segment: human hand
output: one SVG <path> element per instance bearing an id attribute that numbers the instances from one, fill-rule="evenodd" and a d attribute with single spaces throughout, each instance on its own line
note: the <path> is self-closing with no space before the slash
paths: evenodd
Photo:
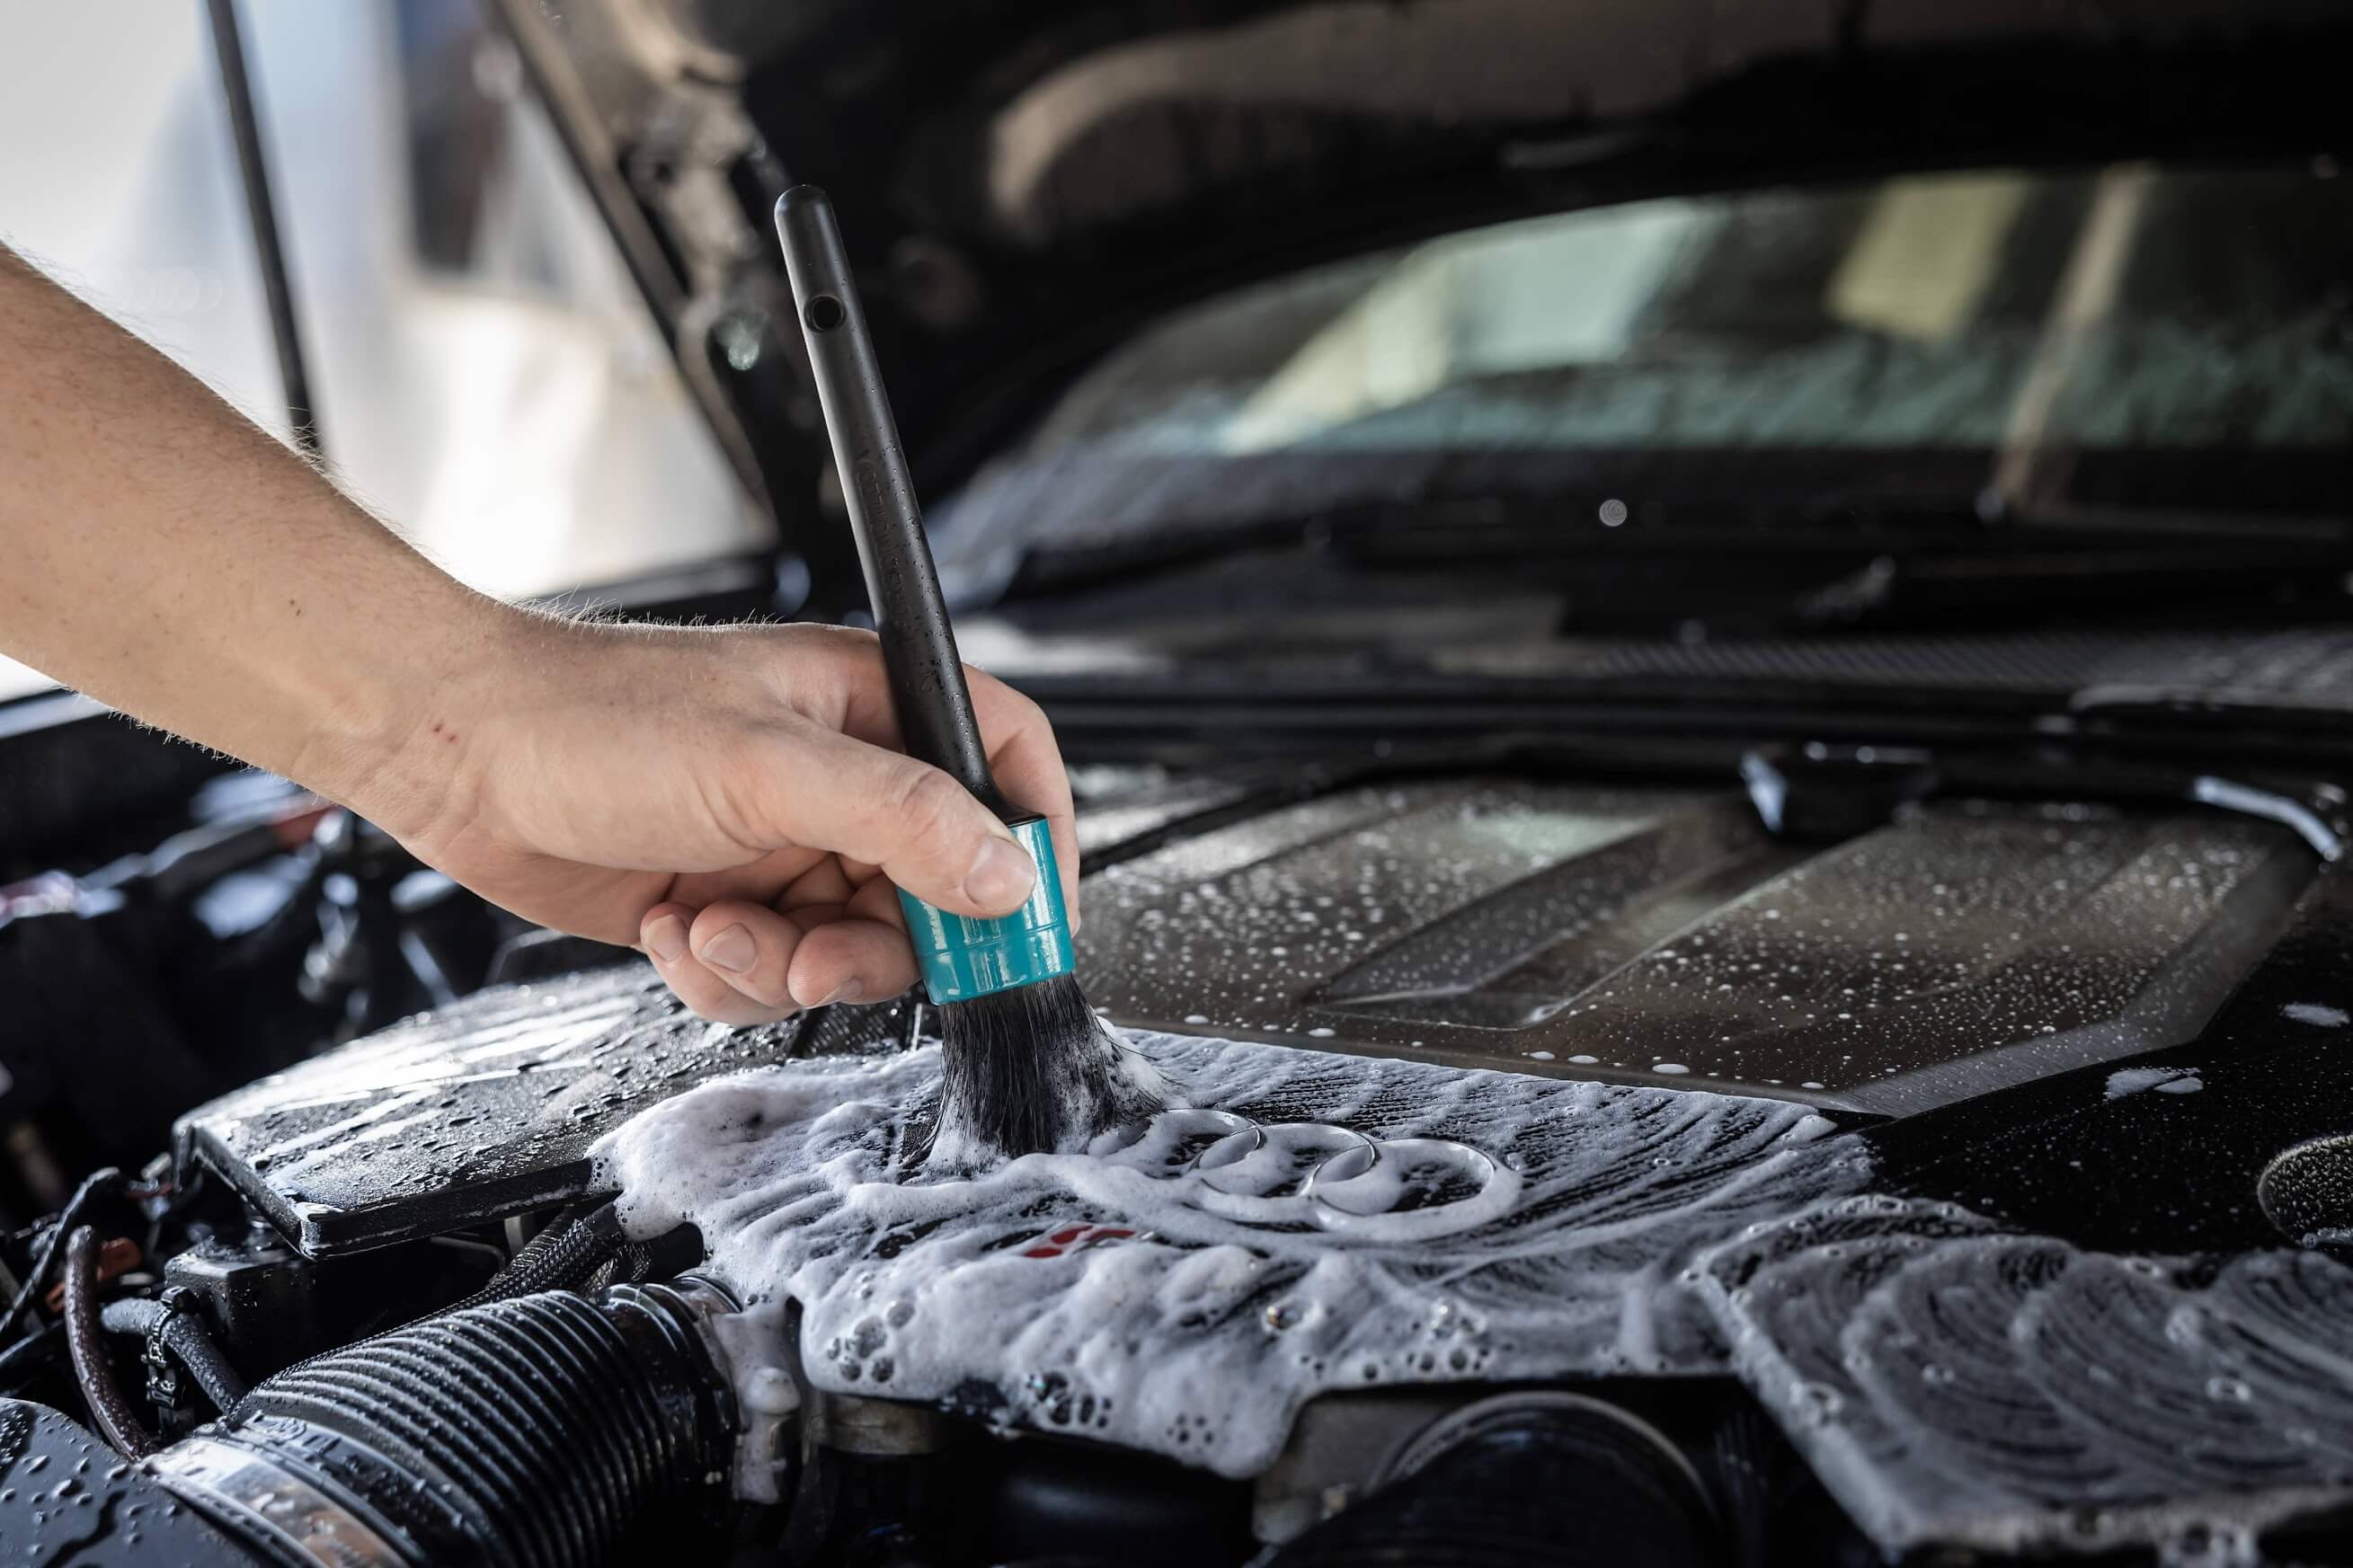
<path id="1" fill-rule="evenodd" d="M 974 916 L 1008 913 L 1034 885 L 1035 867 L 999 823 L 946 776 L 899 755 L 877 643 L 871 636 L 805 626 L 688 630 L 569 623 L 498 604 L 455 581 L 342 494 L 324 476 L 153 351 L 0 247 L 0 650 L 131 714 L 297 781 L 371 817 L 434 867 L 528 919 L 611 942 L 641 944 L 685 1001 L 709 1018 L 749 1024 L 825 1000 L 893 994 L 914 974 L 889 879 L 934 905 Z M 1003 794 L 1050 818 L 1068 894 L 1076 865 L 1069 790 L 1049 727 L 1033 705 L 986 676 L 971 675 L 976 711 Z"/>
<path id="2" fill-rule="evenodd" d="M 871 634 L 807 626 L 682 629 L 576 624 L 526 617 L 473 678 L 419 709 L 385 779 L 385 803 L 355 802 L 422 859 L 491 900 L 540 924 L 644 950 L 673 989 L 699 1016 L 736 1026 L 770 1021 L 826 1002 L 882 999 L 907 988 L 916 975 L 893 886 L 954 912 L 994 917 L 1015 910 L 1034 886 L 1035 866 L 997 820 L 944 773 L 901 754 L 878 645 Z M 966 673 L 995 777 L 1007 798 L 1050 819 L 1069 907 L 1077 911 L 1071 794 L 1050 729 L 1036 704 L 982 672 Z"/>

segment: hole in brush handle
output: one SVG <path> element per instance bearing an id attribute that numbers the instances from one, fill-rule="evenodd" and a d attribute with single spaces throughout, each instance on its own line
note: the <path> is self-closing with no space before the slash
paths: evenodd
<path id="1" fill-rule="evenodd" d="M 820 294 L 809 300 L 804 312 L 804 319 L 810 331 L 822 332 L 833 331 L 842 325 L 847 316 L 841 300 L 828 294 Z"/>

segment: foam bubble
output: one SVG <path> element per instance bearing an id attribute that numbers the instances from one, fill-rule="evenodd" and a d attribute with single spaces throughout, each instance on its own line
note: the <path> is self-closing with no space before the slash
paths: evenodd
<path id="1" fill-rule="evenodd" d="M 1860 1525 L 1886 1551 L 1954 1542 L 2000 1550 L 2165 1543 L 2189 1531 L 2248 1530 L 2353 1493 L 2353 1373 L 2341 1326 L 2353 1319 L 2353 1270 L 2314 1252 L 2247 1255 L 2217 1268 L 2084 1252 L 2051 1238 L 2012 1235 L 1960 1207 L 1873 1191 L 1866 1146 L 1805 1106 L 1710 1092 L 1575 1082 L 1174 1035 L 1132 1039 L 1193 1101 L 1071 1152 L 1030 1155 L 976 1173 L 914 1167 L 911 1115 L 936 1084 L 937 1052 L 800 1060 L 707 1084 L 648 1110 L 598 1144 L 601 1172 L 639 1236 L 691 1220 L 710 1245 L 709 1269 L 749 1304 L 727 1339 L 738 1369 L 771 1363 L 787 1301 L 802 1303 L 802 1364 L 819 1390 L 949 1403 L 994 1423 L 1082 1434 L 1247 1478 L 1273 1461 L 1300 1405 L 1324 1392 L 1369 1385 L 1735 1372 L 1754 1389 Z"/>
<path id="2" fill-rule="evenodd" d="M 1143 1035 L 1134 1040 L 1194 1101 L 1073 1153 L 1031 1154 L 979 1173 L 909 1168 L 910 1117 L 937 1078 L 936 1052 L 797 1061 L 702 1086 L 645 1112 L 598 1145 L 604 1179 L 621 1189 L 624 1220 L 640 1236 L 691 1220 L 710 1244 L 709 1268 L 774 1329 L 788 1299 L 801 1301 L 804 1364 L 817 1387 L 871 1394 L 884 1357 L 894 1397 L 973 1400 L 986 1387 L 995 1420 L 1089 1433 L 1246 1477 L 1273 1460 L 1297 1406 L 1320 1392 L 1370 1384 L 1721 1368 L 1722 1352 L 1688 1291 L 1661 1287 L 1694 1247 L 1864 1180 L 1863 1149 L 1807 1108 L 1785 1102 L 1515 1076 L 1187 1037 Z"/>
<path id="3" fill-rule="evenodd" d="M 2111 1100 L 2150 1090 L 2176 1094 L 2196 1092 L 2203 1089 L 2202 1081 L 2197 1077 L 2197 1069 L 2168 1067 L 2123 1068 L 2110 1073 L 2105 1082 L 2105 1098 Z"/>

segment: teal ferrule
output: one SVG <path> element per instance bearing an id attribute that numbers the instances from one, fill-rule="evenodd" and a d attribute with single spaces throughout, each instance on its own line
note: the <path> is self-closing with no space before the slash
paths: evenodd
<path id="1" fill-rule="evenodd" d="M 1072 942 L 1049 825 L 1043 817 L 1033 817 L 1007 825 L 1038 866 L 1038 880 L 1029 900 L 1008 915 L 992 919 L 966 917 L 941 910 L 900 890 L 899 896 L 923 984 L 934 1004 L 950 1004 L 1030 984 L 1070 973 L 1073 964 Z"/>

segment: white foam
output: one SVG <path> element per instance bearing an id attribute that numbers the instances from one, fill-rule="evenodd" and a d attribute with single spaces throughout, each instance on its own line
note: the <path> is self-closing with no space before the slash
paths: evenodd
<path id="1" fill-rule="evenodd" d="M 797 1062 L 707 1084 L 652 1109 L 606 1139 L 597 1151 L 636 1235 L 693 1221 L 710 1246 L 709 1268 L 773 1327 L 786 1300 L 800 1300 L 807 1374 L 822 1390 L 956 1402 L 1008 1423 L 1070 1429 L 1250 1476 L 1273 1460 L 1296 1407 L 1320 1392 L 1383 1383 L 1717 1368 L 1723 1358 L 1686 1293 L 1663 1288 L 1694 1248 L 1864 1179 L 1862 1148 L 1802 1105 L 1479 1072 L 1251 1044 L 1148 1034 L 1134 1040 L 1199 1108 L 1166 1113 L 1131 1142 L 1107 1138 L 1092 1152 L 1030 1155 L 966 1177 L 904 1171 L 907 1116 L 937 1078 L 936 1053 Z"/>
<path id="2" fill-rule="evenodd" d="M 2353 1317 L 2353 1271 L 2316 1252 L 2258 1251 L 2212 1268 L 2189 1261 L 2087 1252 L 2053 1238 L 2010 1234 L 1957 1205 L 1862 1196 L 1836 1199 L 1715 1249 L 1704 1262 L 1705 1290 L 1733 1344 L 1735 1364 L 1864 1531 L 1893 1557 L 1930 1543 L 2009 1552 L 2060 1547 L 2082 1552 L 2248 1534 L 2353 1496 L 2353 1359 L 2343 1328 Z"/>
<path id="3" fill-rule="evenodd" d="M 2195 1092 L 2202 1089 L 2202 1082 L 2197 1076 L 2197 1069 L 2168 1067 L 2122 1068 L 2111 1073 L 2106 1079 L 2105 1096 L 2111 1100 L 2133 1094 L 2152 1090 L 2175 1094 Z"/>
<path id="4" fill-rule="evenodd" d="M 2353 1271 L 2315 1252 L 2251 1254 L 2218 1269 L 2081 1251 L 2052 1238 L 2012 1235 L 1960 1207 L 1872 1193 L 1865 1144 L 1802 1106 L 1714 1093 L 1582 1083 L 1185 1037 L 1133 1038 L 1195 1103 L 1080 1152 L 1028 1156 L 973 1176 L 907 1171 L 908 1116 L 937 1079 L 935 1052 L 797 1061 L 708 1084 L 646 1111 L 597 1146 L 635 1234 L 696 1223 L 716 1275 L 751 1304 L 728 1349 L 770 1405 L 786 1302 L 802 1303 L 801 1360 L 818 1389 L 946 1403 L 995 1423 L 1075 1432 L 1249 1477 L 1275 1458 L 1299 1405 L 1322 1393 L 1373 1384 L 1734 1371 L 1751 1385 L 1857 1521 L 1890 1552 L 1932 1542 L 2086 1548 L 2197 1539 L 2353 1498 L 2353 1370 L 2341 1329 L 2353 1312 Z M 2176 1069 L 2138 1088 L 2197 1081 Z"/>

